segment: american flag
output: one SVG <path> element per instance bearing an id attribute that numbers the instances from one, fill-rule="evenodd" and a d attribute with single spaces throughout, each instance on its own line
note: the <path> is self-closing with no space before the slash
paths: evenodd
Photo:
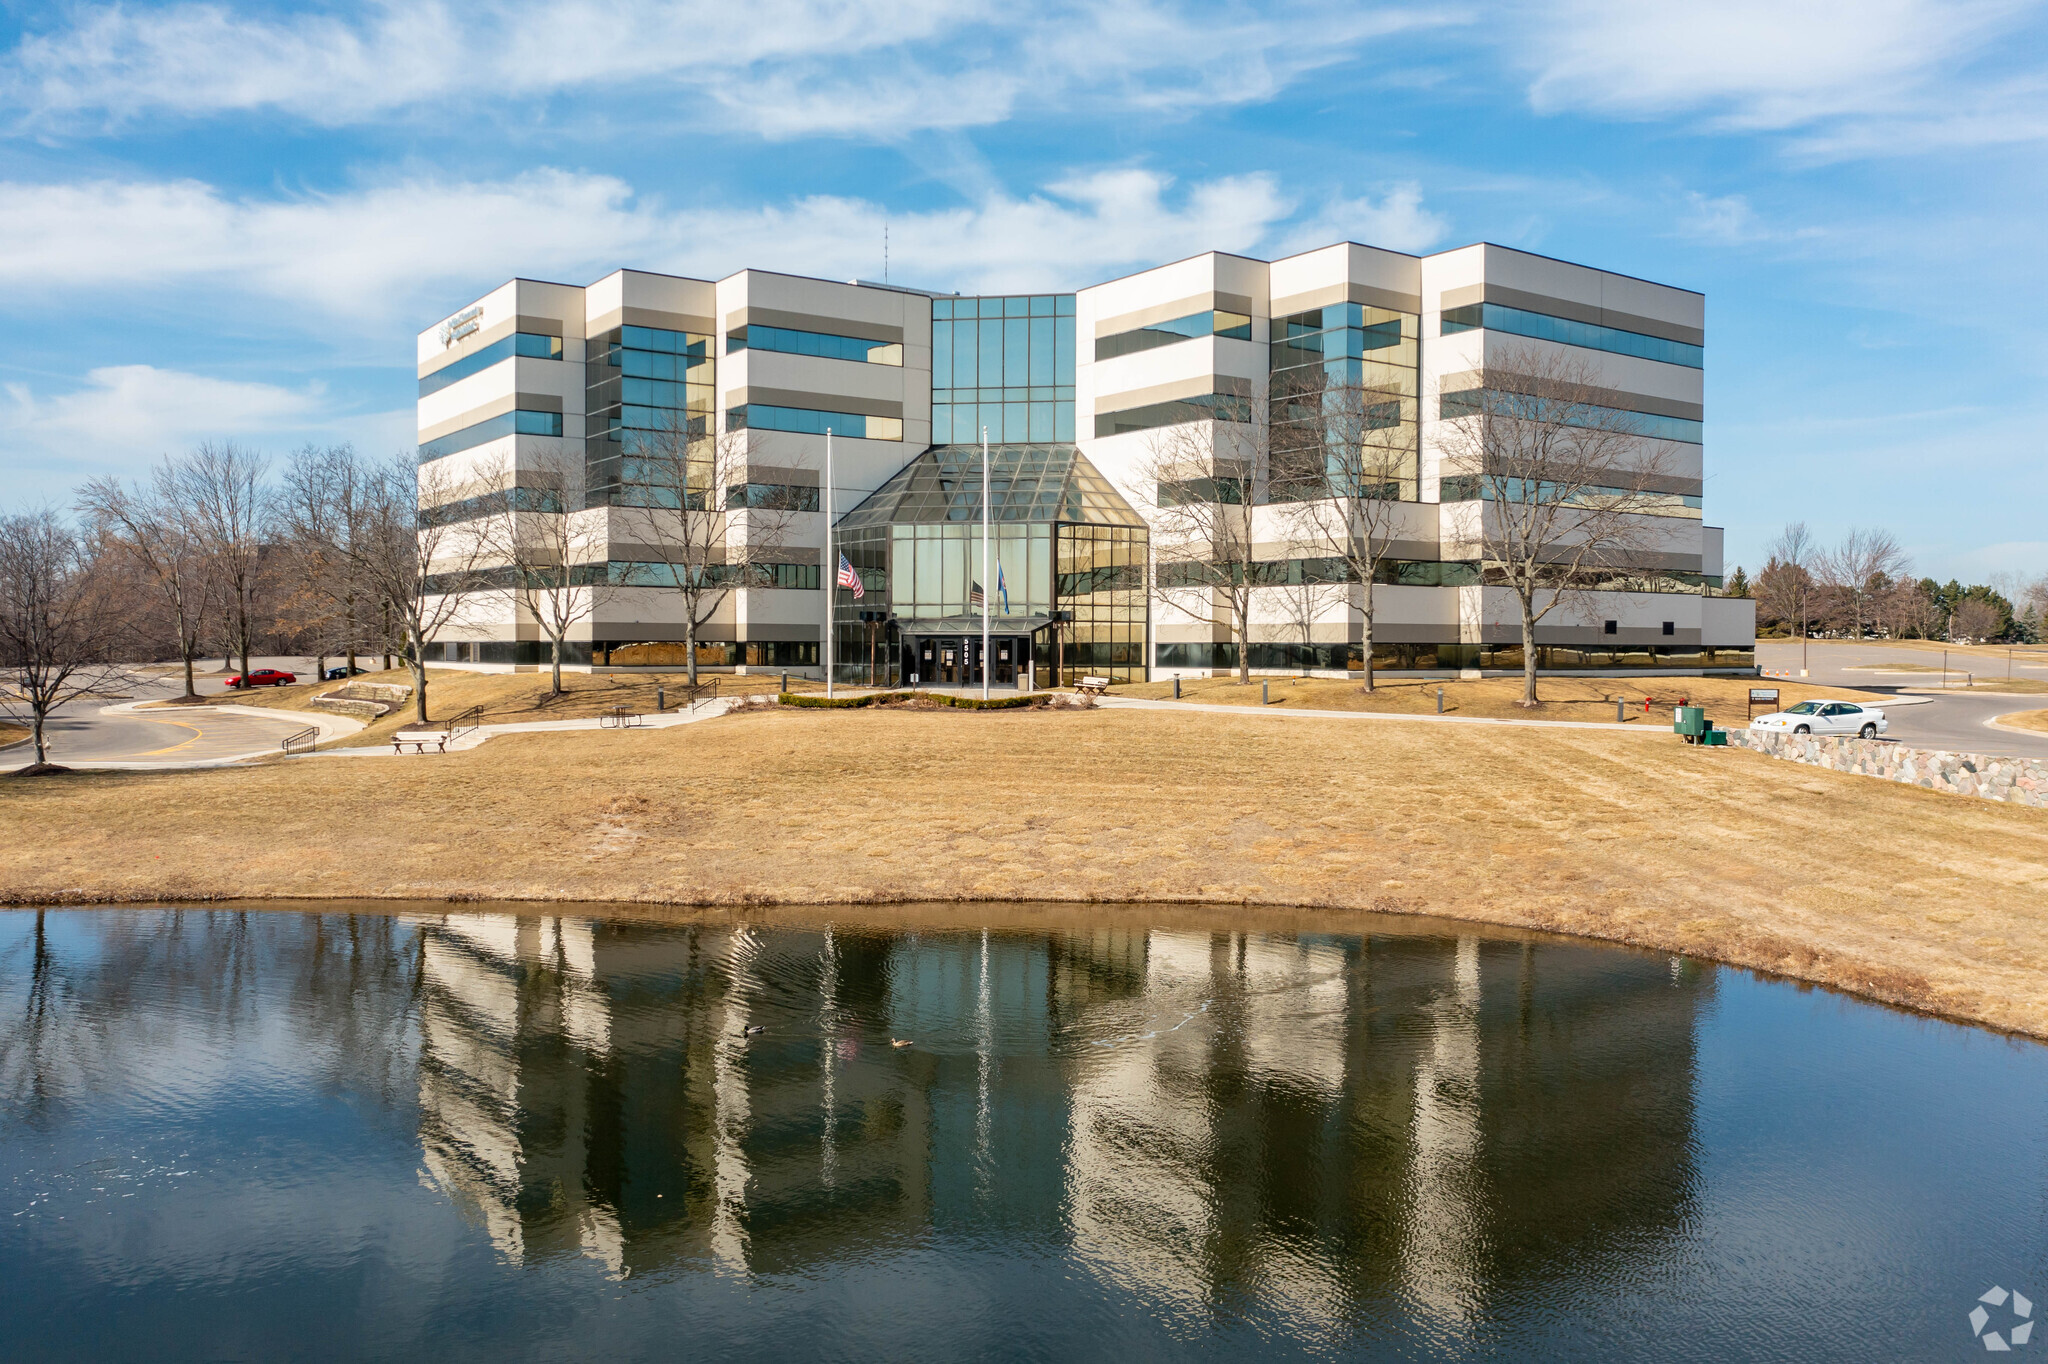
<path id="1" fill-rule="evenodd" d="M 985 601 L 985 596 L 982 586 L 977 582 L 972 582 L 969 597 L 969 608 L 979 608 L 983 606 Z"/>
<path id="2" fill-rule="evenodd" d="M 850 588 L 856 601 L 864 596 L 864 587 L 860 577 L 843 552 L 840 557 L 837 578 L 837 586 Z"/>

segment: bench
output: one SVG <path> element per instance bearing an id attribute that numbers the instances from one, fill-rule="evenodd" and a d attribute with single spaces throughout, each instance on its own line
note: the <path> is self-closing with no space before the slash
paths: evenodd
<path id="1" fill-rule="evenodd" d="M 426 750 L 426 746 L 431 743 L 437 752 L 444 752 L 448 736 L 445 731 L 401 731 L 393 733 L 394 754 L 402 754 L 408 744 L 412 745 L 413 752 L 423 754 Z"/>
<path id="2" fill-rule="evenodd" d="M 1105 693 L 1110 683 L 1110 678 L 1098 676 L 1083 676 L 1077 682 L 1075 688 L 1076 694 L 1089 695 L 1100 695 Z"/>
<path id="3" fill-rule="evenodd" d="M 630 711 L 627 707 L 620 706 L 611 709 L 599 717 L 600 728 L 617 729 L 643 726 L 644 722 L 643 718 L 639 713 Z"/>

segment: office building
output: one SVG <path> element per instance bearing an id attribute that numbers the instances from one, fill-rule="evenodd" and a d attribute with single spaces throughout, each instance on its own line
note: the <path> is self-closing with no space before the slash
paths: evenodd
<path id="1" fill-rule="evenodd" d="M 1477 529 L 1495 491 L 1447 437 L 1505 365 L 1534 354 L 1569 355 L 1653 467 L 1629 563 L 1606 560 L 1537 629 L 1545 669 L 1711 671 L 1753 666 L 1753 604 L 1720 596 L 1723 532 L 1704 523 L 1704 298 L 1697 293 L 1486 244 L 1418 257 L 1346 242 L 1272 262 L 1213 252 L 1066 293 L 969 297 L 747 270 L 715 282 L 623 270 L 584 287 L 515 279 L 419 334 L 423 516 L 510 505 L 492 515 L 573 518 L 585 606 L 571 630 L 570 663 L 601 668 L 678 665 L 688 630 L 676 574 L 716 585 L 693 630 L 700 667 L 820 673 L 828 612 L 839 680 L 964 685 L 980 681 L 983 600 L 993 614 L 989 680 L 1000 687 L 1051 686 L 1056 672 L 1131 680 L 1234 668 L 1241 632 L 1186 575 L 1161 506 L 1190 498 L 1253 503 L 1247 548 L 1257 584 L 1243 631 L 1255 671 L 1351 671 L 1363 666 L 1361 593 L 1373 593 L 1375 667 L 1402 672 L 1521 668 L 1520 613 Z M 1391 461 L 1378 581 L 1347 582 L 1333 544 L 1310 544 L 1255 431 L 1280 399 L 1349 385 L 1371 390 L 1370 439 Z M 503 669 L 546 665 L 549 640 L 502 580 L 484 579 L 434 649 L 438 662 Z M 1160 481 L 1161 450 L 1192 433 L 1241 459 L 1244 476 Z M 983 546 L 982 435 L 989 441 L 990 545 Z M 687 515 L 711 522 L 711 544 L 677 530 Z M 860 586 L 839 585 L 841 555 Z"/>

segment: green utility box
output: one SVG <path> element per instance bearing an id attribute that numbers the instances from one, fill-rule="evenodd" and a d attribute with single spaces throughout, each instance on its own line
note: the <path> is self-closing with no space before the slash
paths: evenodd
<path id="1" fill-rule="evenodd" d="M 1700 742 L 1707 746 L 1728 746 L 1728 731 L 1724 729 L 1714 728 L 1706 731 L 1700 736 Z"/>
<path id="2" fill-rule="evenodd" d="M 1696 739 L 1707 731 L 1707 723 L 1703 707 L 1693 706 L 1683 706 L 1675 708 L 1674 733 Z"/>

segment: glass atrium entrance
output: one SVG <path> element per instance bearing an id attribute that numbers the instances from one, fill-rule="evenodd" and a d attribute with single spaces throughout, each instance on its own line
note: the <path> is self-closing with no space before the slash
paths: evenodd
<path id="1" fill-rule="evenodd" d="M 965 635 L 940 635 L 906 636 L 903 641 L 899 672 L 906 685 L 929 687 L 980 686 L 982 681 L 982 640 L 978 632 Z M 993 668 L 988 679 L 992 688 L 1021 689 L 1031 680 L 1032 642 L 1030 636 L 991 635 L 989 645 Z"/>
<path id="2" fill-rule="evenodd" d="M 1139 516 L 1072 444 L 1015 444 L 990 446 L 991 531 L 984 585 L 981 446 L 937 445 L 918 457 L 839 521 L 835 542 L 861 578 L 862 594 L 834 584 L 835 677 L 843 682 L 886 685 L 980 686 L 984 588 L 992 617 L 988 683 L 993 687 L 1057 687 L 1085 674 L 1133 681 L 1145 679 L 1147 527 Z"/>

